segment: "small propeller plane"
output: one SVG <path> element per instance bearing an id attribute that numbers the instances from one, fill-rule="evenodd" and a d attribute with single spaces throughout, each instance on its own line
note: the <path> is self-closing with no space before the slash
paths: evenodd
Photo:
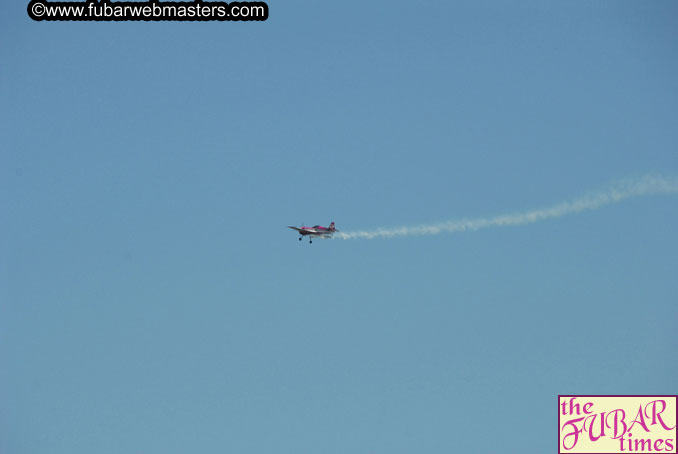
<path id="1" fill-rule="evenodd" d="M 301 241 L 304 236 L 309 236 L 309 243 L 312 243 L 312 239 L 315 235 L 315 237 L 327 238 L 331 237 L 334 233 L 340 231 L 335 228 L 335 222 L 331 222 L 329 227 L 325 227 L 318 225 L 312 227 L 304 226 L 299 227 L 291 226 L 287 226 L 291 229 L 296 230 L 300 234 L 299 241 Z"/>

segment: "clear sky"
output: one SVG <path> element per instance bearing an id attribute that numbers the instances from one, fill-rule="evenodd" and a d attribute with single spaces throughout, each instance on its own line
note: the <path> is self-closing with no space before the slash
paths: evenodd
<path id="1" fill-rule="evenodd" d="M 365 240 L 299 242 L 287 225 L 336 223 L 344 231 L 438 222 L 539 208 L 601 189 L 619 179 L 649 174 L 678 175 L 678 2 L 526 2 L 270 1 L 269 21 L 246 23 L 37 23 L 27 17 L 25 0 L 0 5 L 0 452 L 10 454 L 172 453 L 199 452 L 284 453 L 377 453 L 506 452 L 543 453 L 556 450 L 557 394 L 645 394 L 678 392 L 677 195 L 640 197 L 592 211 L 523 226 L 434 236 Z"/>

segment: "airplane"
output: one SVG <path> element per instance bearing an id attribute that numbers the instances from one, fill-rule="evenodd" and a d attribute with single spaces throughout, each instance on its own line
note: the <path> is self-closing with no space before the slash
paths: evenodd
<path id="1" fill-rule="evenodd" d="M 312 239 L 314 236 L 323 238 L 327 238 L 331 237 L 334 233 L 339 231 L 335 227 L 335 222 L 331 222 L 329 227 L 325 227 L 318 225 L 311 227 L 303 226 L 299 227 L 291 226 L 287 226 L 291 229 L 296 230 L 300 234 L 299 241 L 301 241 L 304 236 L 309 236 L 309 243 L 312 243 Z"/>

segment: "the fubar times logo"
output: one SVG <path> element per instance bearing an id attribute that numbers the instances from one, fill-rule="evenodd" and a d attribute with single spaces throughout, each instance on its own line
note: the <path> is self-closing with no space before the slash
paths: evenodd
<path id="1" fill-rule="evenodd" d="M 558 424 L 559 454 L 571 453 L 584 454 L 677 453 L 678 430 L 676 424 L 678 417 L 678 395 L 658 395 L 654 396 L 644 395 L 629 396 L 611 395 L 558 395 Z"/>

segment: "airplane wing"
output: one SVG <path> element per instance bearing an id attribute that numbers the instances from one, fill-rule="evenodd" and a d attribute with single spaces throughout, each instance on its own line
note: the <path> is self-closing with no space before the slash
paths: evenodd
<path id="1" fill-rule="evenodd" d="M 312 229 L 299 228 L 292 226 L 288 226 L 288 228 L 298 231 L 301 234 L 315 234 L 317 233 L 316 230 Z"/>

